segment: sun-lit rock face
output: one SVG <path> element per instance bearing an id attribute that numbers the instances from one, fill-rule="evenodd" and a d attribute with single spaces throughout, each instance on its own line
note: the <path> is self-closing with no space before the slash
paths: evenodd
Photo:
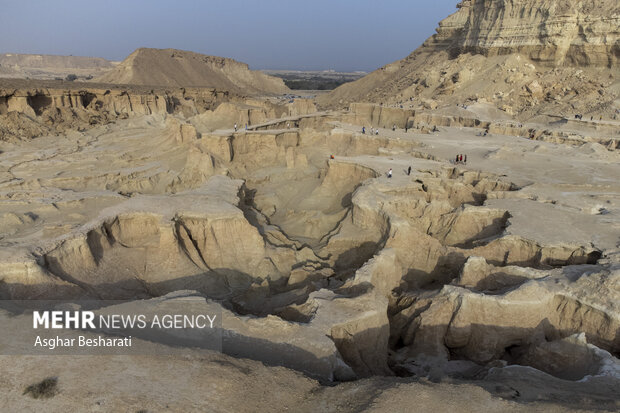
<path id="1" fill-rule="evenodd" d="M 316 97 L 320 106 L 334 108 L 350 107 L 355 102 L 369 102 L 417 110 L 435 110 L 447 106 L 465 107 L 474 102 L 490 103 L 506 115 L 524 120 L 544 114 L 585 114 L 612 118 L 617 108 L 618 90 L 618 69 L 620 57 L 620 3 L 614 0 L 571 1 L 567 0 L 466 0 L 458 4 L 458 10 L 440 22 L 436 33 L 405 58 L 388 64 L 353 82 L 344 84 L 327 94 Z"/>
<path id="2" fill-rule="evenodd" d="M 453 55 L 471 52 L 488 56 L 519 53 L 545 65 L 612 66 L 617 65 L 620 57 L 620 4 L 613 0 L 593 0 L 587 1 L 553 0 L 538 1 L 530 0 L 465 0 L 460 3 L 458 11 L 440 22 L 436 34 L 425 43 L 426 46 L 448 48 Z"/>

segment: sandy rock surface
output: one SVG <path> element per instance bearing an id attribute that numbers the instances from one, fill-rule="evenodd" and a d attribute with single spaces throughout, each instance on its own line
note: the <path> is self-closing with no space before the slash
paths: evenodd
<path id="1" fill-rule="evenodd" d="M 0 320 L 7 334 L 0 343 L 0 411 L 412 411 L 617 411 L 620 407 L 620 123 L 617 119 L 617 4 L 609 1 L 480 1 L 462 1 L 457 12 L 440 23 L 439 32 L 409 57 L 313 100 L 278 96 L 283 85 L 232 60 L 173 50 L 140 49 L 109 73 L 117 84 L 13 80 L 0 80 Z M 153 316 L 161 304 L 218 313 L 220 341 L 213 349 L 195 334 L 174 342 L 160 331 L 134 337 L 146 354 L 36 356 L 24 350 L 22 326 L 32 320 L 10 300 L 62 299 L 77 307 L 84 300 L 124 300 L 96 307 L 102 314 L 127 309 Z M 95 332 L 76 329 L 60 332 L 65 337 Z"/>

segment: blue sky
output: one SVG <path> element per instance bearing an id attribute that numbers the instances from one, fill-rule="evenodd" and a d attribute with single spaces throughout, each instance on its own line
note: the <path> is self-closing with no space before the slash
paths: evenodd
<path id="1" fill-rule="evenodd" d="M 170 0 L 99 0 L 0 0 L 0 52 L 97 56 L 120 61 L 138 47 L 174 48 L 233 58 L 248 63 L 253 69 L 360 70 L 370 71 L 407 55 L 433 34 L 439 20 L 456 11 L 457 0 L 412 1 L 396 0 Z"/>

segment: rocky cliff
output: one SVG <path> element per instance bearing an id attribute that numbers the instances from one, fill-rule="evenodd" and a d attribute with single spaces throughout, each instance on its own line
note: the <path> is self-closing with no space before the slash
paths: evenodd
<path id="1" fill-rule="evenodd" d="M 465 0 L 458 4 L 459 10 L 439 23 L 437 34 L 433 36 L 425 43 L 425 47 L 449 49 L 452 56 L 465 53 L 481 54 L 488 56 L 518 53 L 536 62 L 547 65 L 604 66 L 611 67 L 617 65 L 620 58 L 620 4 L 613 0 L 572 1 L 568 0 Z"/>
<path id="2" fill-rule="evenodd" d="M 190 87 L 213 87 L 218 89 L 250 94 L 272 93 L 277 94 L 289 92 L 282 80 L 257 71 L 251 71 L 247 64 L 227 58 L 205 55 L 192 52 L 172 49 L 159 49 L 139 48 L 130 55 L 113 70 L 108 72 L 97 80 L 106 83 L 167 86 Z"/>
<path id="3" fill-rule="evenodd" d="M 520 115 L 525 118 L 550 113 L 571 116 L 576 113 L 598 116 L 612 116 L 617 106 L 620 47 L 620 4 L 612 0 L 592 0 L 576 2 L 565 0 L 466 0 L 457 5 L 458 11 L 440 22 L 436 34 L 427 39 L 424 44 L 404 59 L 389 64 L 354 82 L 348 83 L 319 98 L 319 104 L 333 107 L 346 105 L 351 102 L 364 101 L 420 107 L 430 105 L 424 100 L 435 99 L 439 105 L 482 101 L 493 103 L 510 115 Z M 432 101 L 430 106 L 438 107 Z"/>
<path id="4" fill-rule="evenodd" d="M 47 134 L 58 134 L 72 129 L 83 130 L 99 124 L 106 124 L 117 119 L 123 119 L 138 115 L 165 114 L 180 114 L 184 116 L 192 116 L 215 108 L 221 103 L 233 98 L 229 93 L 209 88 L 149 88 L 136 86 L 130 87 L 117 87 L 110 85 L 85 83 L 29 81 L 13 80 L 0 82 L 0 141 L 25 140 Z"/>

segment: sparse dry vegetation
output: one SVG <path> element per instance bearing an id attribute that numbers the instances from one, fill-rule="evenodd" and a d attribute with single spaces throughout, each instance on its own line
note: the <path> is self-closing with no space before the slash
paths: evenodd
<path id="1" fill-rule="evenodd" d="M 28 395 L 35 399 L 45 399 L 54 397 L 58 391 L 57 387 L 58 383 L 58 379 L 55 377 L 48 377 L 40 382 L 27 386 L 23 393 L 24 395 Z"/>

